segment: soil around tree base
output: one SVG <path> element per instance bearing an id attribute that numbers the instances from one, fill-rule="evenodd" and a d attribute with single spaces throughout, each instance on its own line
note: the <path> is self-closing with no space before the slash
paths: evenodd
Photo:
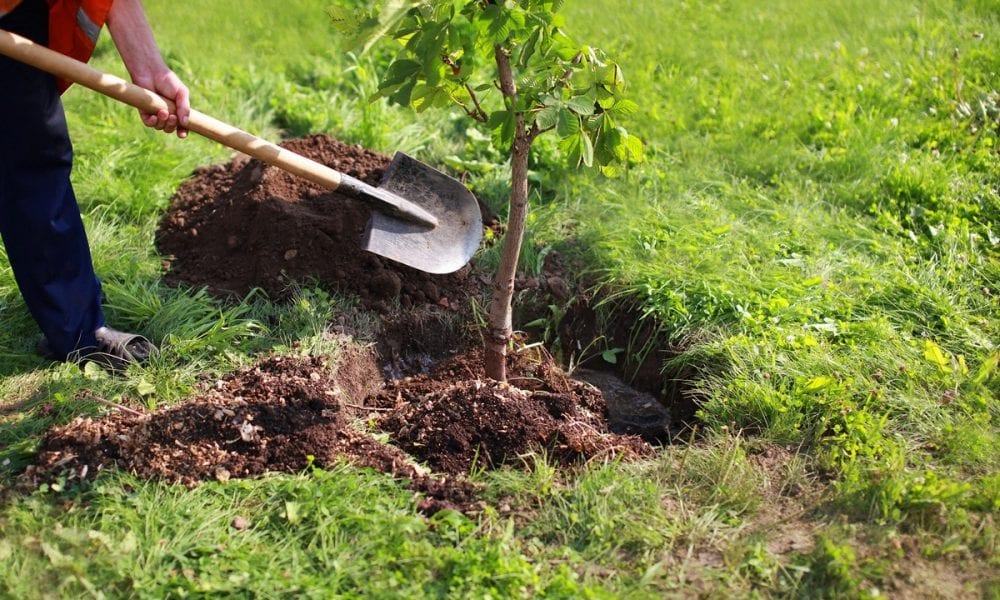
<path id="1" fill-rule="evenodd" d="M 468 370 L 478 356 L 462 353 L 427 375 L 396 381 L 373 393 L 363 385 L 378 370 L 371 355 L 352 354 L 335 363 L 326 357 L 271 356 L 255 366 L 236 371 L 212 383 L 186 402 L 146 414 L 118 412 L 99 418 L 79 418 L 48 433 L 33 464 L 21 476 L 22 487 L 29 489 L 58 477 L 81 481 L 91 479 L 104 470 L 115 467 L 142 477 L 193 486 L 205 481 L 259 476 L 269 472 L 297 473 L 312 466 L 325 468 L 344 460 L 404 479 L 421 497 L 417 507 L 428 515 L 446 507 L 472 513 L 482 508 L 477 488 L 464 477 L 477 459 L 479 467 L 517 466 L 528 453 L 546 450 L 554 460 L 567 465 L 581 461 L 616 457 L 635 458 L 653 450 L 639 438 L 608 433 L 603 399 L 591 388 L 571 381 L 545 356 L 516 356 L 511 366 L 513 376 L 531 384 L 523 388 L 468 378 Z M 394 444 L 383 444 L 357 422 L 374 419 L 391 437 Z M 416 461 L 425 461 L 437 474 L 430 473 Z"/>

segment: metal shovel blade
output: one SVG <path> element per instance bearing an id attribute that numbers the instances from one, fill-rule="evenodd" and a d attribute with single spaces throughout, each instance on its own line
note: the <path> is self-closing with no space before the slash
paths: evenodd
<path id="1" fill-rule="evenodd" d="M 466 265 L 479 246 L 482 236 L 482 219 L 477 200 L 461 182 L 401 152 L 397 152 L 385 173 L 378 189 L 395 194 L 419 206 L 437 218 L 438 226 L 428 227 L 373 210 L 362 244 L 363 249 L 429 273 L 442 274 L 454 272 Z"/>

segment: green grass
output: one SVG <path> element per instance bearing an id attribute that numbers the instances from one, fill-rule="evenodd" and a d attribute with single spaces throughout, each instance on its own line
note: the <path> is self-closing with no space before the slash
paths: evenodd
<path id="1" fill-rule="evenodd" d="M 662 367 L 702 399 L 700 437 L 639 464 L 593 465 L 563 474 L 537 456 L 523 469 L 476 474 L 492 507 L 476 520 L 449 513 L 423 519 L 402 483 L 351 467 L 184 488 L 107 473 L 87 489 L 10 491 L 0 505 L 0 595 L 14 597 L 277 597 L 289 595 L 647 597 L 679 596 L 848 597 L 907 594 L 993 597 L 998 589 L 1000 330 L 1000 11 L 988 0 L 684 3 L 567 1 L 567 26 L 580 40 L 606 49 L 621 62 L 640 110 L 627 125 L 647 143 L 648 162 L 615 181 L 563 169 L 553 143 L 541 137 L 532 165 L 534 188 L 524 268 L 536 273 L 548 249 L 580 254 L 604 298 L 600 318 L 606 322 L 635 307 L 675 353 Z M 164 285 L 151 239 L 172 193 L 196 166 L 227 160 L 230 151 L 195 137 L 183 141 L 147 132 L 132 111 L 79 88 L 64 97 L 78 158 L 74 178 L 114 324 L 139 329 L 161 343 L 162 357 L 119 378 L 43 361 L 31 354 L 37 335 L 4 260 L 0 264 L 0 475 L 9 487 L 48 427 L 107 410 L 95 397 L 153 407 L 177 402 L 192 392 L 200 377 L 222 374 L 269 350 L 337 351 L 322 333 L 335 314 L 356 313 L 351 300 L 305 286 L 289 305 L 274 305 L 258 294 L 231 303 Z M 163 0 L 147 0 L 147 9 L 167 58 L 190 84 L 197 109 L 272 139 L 320 131 L 379 150 L 403 149 L 468 172 L 475 191 L 501 212 L 507 185 L 499 154 L 461 119 L 442 112 L 413 113 L 369 101 L 385 55 L 354 56 L 342 51 L 321 7 L 310 2 L 202 2 L 188 18 Z M 95 65 L 122 74 L 114 49 L 104 38 Z M 779 469 L 762 458 L 777 448 L 788 457 Z M 252 523 L 241 533 L 229 526 L 235 515 Z M 361 315 L 358 327 L 373 334 L 377 328 Z"/>

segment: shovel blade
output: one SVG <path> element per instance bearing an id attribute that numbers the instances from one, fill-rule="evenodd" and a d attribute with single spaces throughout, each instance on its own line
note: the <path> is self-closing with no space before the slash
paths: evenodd
<path id="1" fill-rule="evenodd" d="M 397 195 L 417 205 L 436 217 L 438 225 L 432 228 L 375 211 L 369 221 L 362 244 L 364 249 L 395 261 L 432 274 L 452 273 L 467 264 L 479 246 L 482 236 L 482 219 L 478 203 L 472 193 L 459 181 L 401 152 L 397 151 L 378 188 Z"/>

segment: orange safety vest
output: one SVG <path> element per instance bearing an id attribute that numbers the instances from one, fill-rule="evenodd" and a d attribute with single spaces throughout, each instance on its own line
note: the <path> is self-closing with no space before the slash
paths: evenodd
<path id="1" fill-rule="evenodd" d="M 113 0 L 48 0 L 49 8 L 49 40 L 48 47 L 54 50 L 86 63 L 93 53 L 100 32 L 107 19 Z M 0 17 L 11 12 L 22 0 L 0 0 Z M 71 85 L 68 81 L 58 80 L 59 88 L 62 92 Z"/>

